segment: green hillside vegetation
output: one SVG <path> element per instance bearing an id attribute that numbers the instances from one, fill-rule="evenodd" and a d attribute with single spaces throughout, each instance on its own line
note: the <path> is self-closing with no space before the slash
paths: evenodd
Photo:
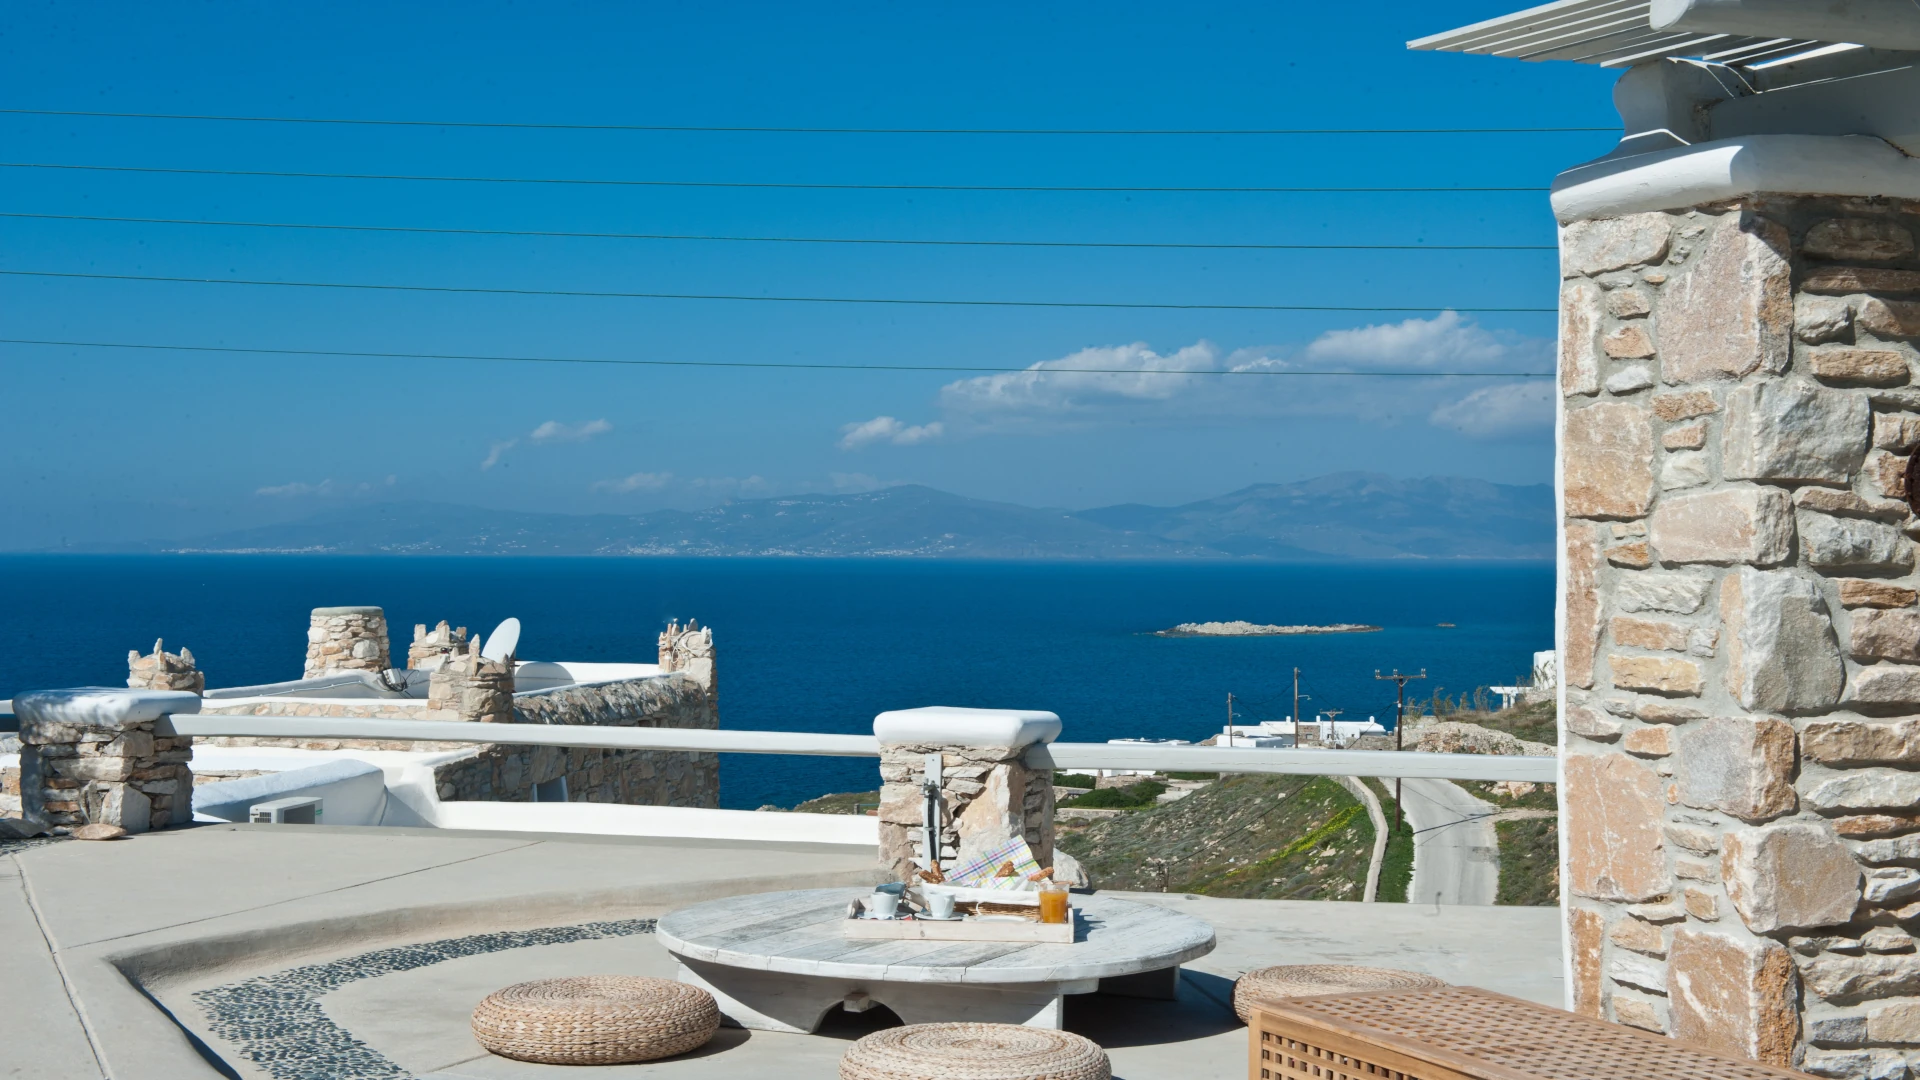
<path id="1" fill-rule="evenodd" d="M 1099 889 L 1182 892 L 1225 897 L 1314 900 L 1358 900 L 1362 898 L 1374 832 L 1363 805 L 1335 780 L 1318 777 L 1235 774 L 1175 802 L 1101 820 L 1080 828 L 1061 827 L 1055 845 L 1079 859 Z"/>
<path id="2" fill-rule="evenodd" d="M 1167 790 L 1167 784 L 1152 780 L 1145 780 L 1136 783 L 1118 787 L 1097 788 L 1084 794 L 1071 796 L 1058 801 L 1057 807 L 1065 807 L 1104 809 L 1141 809 L 1153 806 L 1158 796 Z"/>
<path id="3" fill-rule="evenodd" d="M 1544 906 L 1557 905 L 1559 901 L 1557 819 L 1549 817 L 1495 822 L 1501 860 L 1496 903 L 1503 905 Z"/>
<path id="4" fill-rule="evenodd" d="M 1402 816 L 1397 830 L 1392 831 L 1383 859 L 1376 900 L 1382 903 L 1404 903 L 1408 899 L 1413 868 L 1415 838 L 1413 828 Z M 1393 797 L 1391 783 L 1378 779 L 1366 779 L 1365 783 L 1373 790 L 1380 801 L 1389 829 L 1393 829 L 1397 804 Z"/>

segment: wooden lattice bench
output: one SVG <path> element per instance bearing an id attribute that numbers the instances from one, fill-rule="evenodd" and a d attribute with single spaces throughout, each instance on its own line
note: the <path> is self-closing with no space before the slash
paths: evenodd
<path id="1" fill-rule="evenodd" d="M 1249 1025 L 1249 1080 L 1595 1080 L 1811 1080 L 1809 1075 L 1701 1050 L 1652 1033 L 1600 1021 L 1477 988 L 1447 987 L 1340 994 L 1258 1002 Z"/>

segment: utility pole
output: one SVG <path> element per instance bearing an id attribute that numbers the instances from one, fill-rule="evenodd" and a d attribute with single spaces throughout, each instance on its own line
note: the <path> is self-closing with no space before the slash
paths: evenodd
<path id="1" fill-rule="evenodd" d="M 1234 730 L 1233 726 L 1234 716 L 1233 704 L 1234 694 L 1229 691 L 1226 696 L 1227 700 L 1227 724 L 1226 728 L 1227 746 L 1233 747 Z"/>
<path id="2" fill-rule="evenodd" d="M 1301 721 L 1300 708 L 1300 703 L 1302 696 L 1299 689 L 1300 669 L 1296 667 L 1293 671 L 1293 705 L 1291 718 L 1294 729 L 1294 748 L 1300 748 L 1300 725 Z"/>
<path id="3" fill-rule="evenodd" d="M 1322 742 L 1323 746 L 1330 744 L 1337 747 L 1337 717 L 1346 710 L 1330 708 L 1323 711 L 1330 724 L 1326 738 Z"/>
<path id="4" fill-rule="evenodd" d="M 1376 668 L 1375 679 L 1380 680 L 1390 680 L 1397 683 L 1397 702 L 1395 732 L 1396 752 L 1404 749 L 1403 736 L 1405 692 L 1405 686 L 1408 681 L 1422 680 L 1427 677 L 1423 668 L 1418 675 L 1404 675 L 1398 672 L 1396 667 L 1391 675 L 1382 675 Z M 1395 818 L 1392 831 L 1397 833 L 1400 826 L 1402 815 L 1401 798 L 1402 800 L 1401 779 L 1396 776 L 1395 789 Z"/>

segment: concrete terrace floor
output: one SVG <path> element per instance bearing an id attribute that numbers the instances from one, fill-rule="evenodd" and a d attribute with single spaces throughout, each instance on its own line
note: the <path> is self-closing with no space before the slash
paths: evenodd
<path id="1" fill-rule="evenodd" d="M 289 826 L 203 826 L 112 843 L 58 842 L 14 850 L 0 864 L 0 1077 L 325 1080 L 419 1076 L 474 1080 L 588 1075 L 589 1070 L 512 1062 L 485 1054 L 467 1033 L 468 1014 L 485 993 L 516 981 L 572 974 L 673 974 L 673 965 L 645 922 L 686 903 L 745 892 L 871 883 L 873 852 L 843 847 Z M 1178 1002 L 1091 996 L 1068 998 L 1067 1026 L 1107 1047 L 1123 1080 L 1244 1076 L 1246 1035 L 1228 1008 L 1232 980 L 1246 969 L 1280 963 L 1355 963 L 1417 970 L 1555 1005 L 1563 996 L 1556 910 L 1230 900 L 1162 894 L 1126 894 L 1188 913 L 1215 925 L 1220 947 L 1184 969 Z M 816 1036 L 724 1029 L 704 1051 L 668 1062 L 590 1069 L 594 1076 L 688 1078 L 770 1075 L 829 1080 L 848 1041 L 890 1020 L 878 1011 L 838 1015 Z"/>

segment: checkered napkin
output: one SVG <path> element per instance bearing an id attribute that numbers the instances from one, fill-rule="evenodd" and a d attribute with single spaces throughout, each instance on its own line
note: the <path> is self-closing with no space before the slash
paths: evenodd
<path id="1" fill-rule="evenodd" d="M 1024 838 L 1013 838 L 965 861 L 947 874 L 947 883 L 957 886 L 1010 892 L 1029 891 L 1033 887 L 1029 878 L 1041 869 Z M 1013 863 L 1016 874 L 1010 877 L 995 877 L 1000 868 L 1009 861 Z"/>

